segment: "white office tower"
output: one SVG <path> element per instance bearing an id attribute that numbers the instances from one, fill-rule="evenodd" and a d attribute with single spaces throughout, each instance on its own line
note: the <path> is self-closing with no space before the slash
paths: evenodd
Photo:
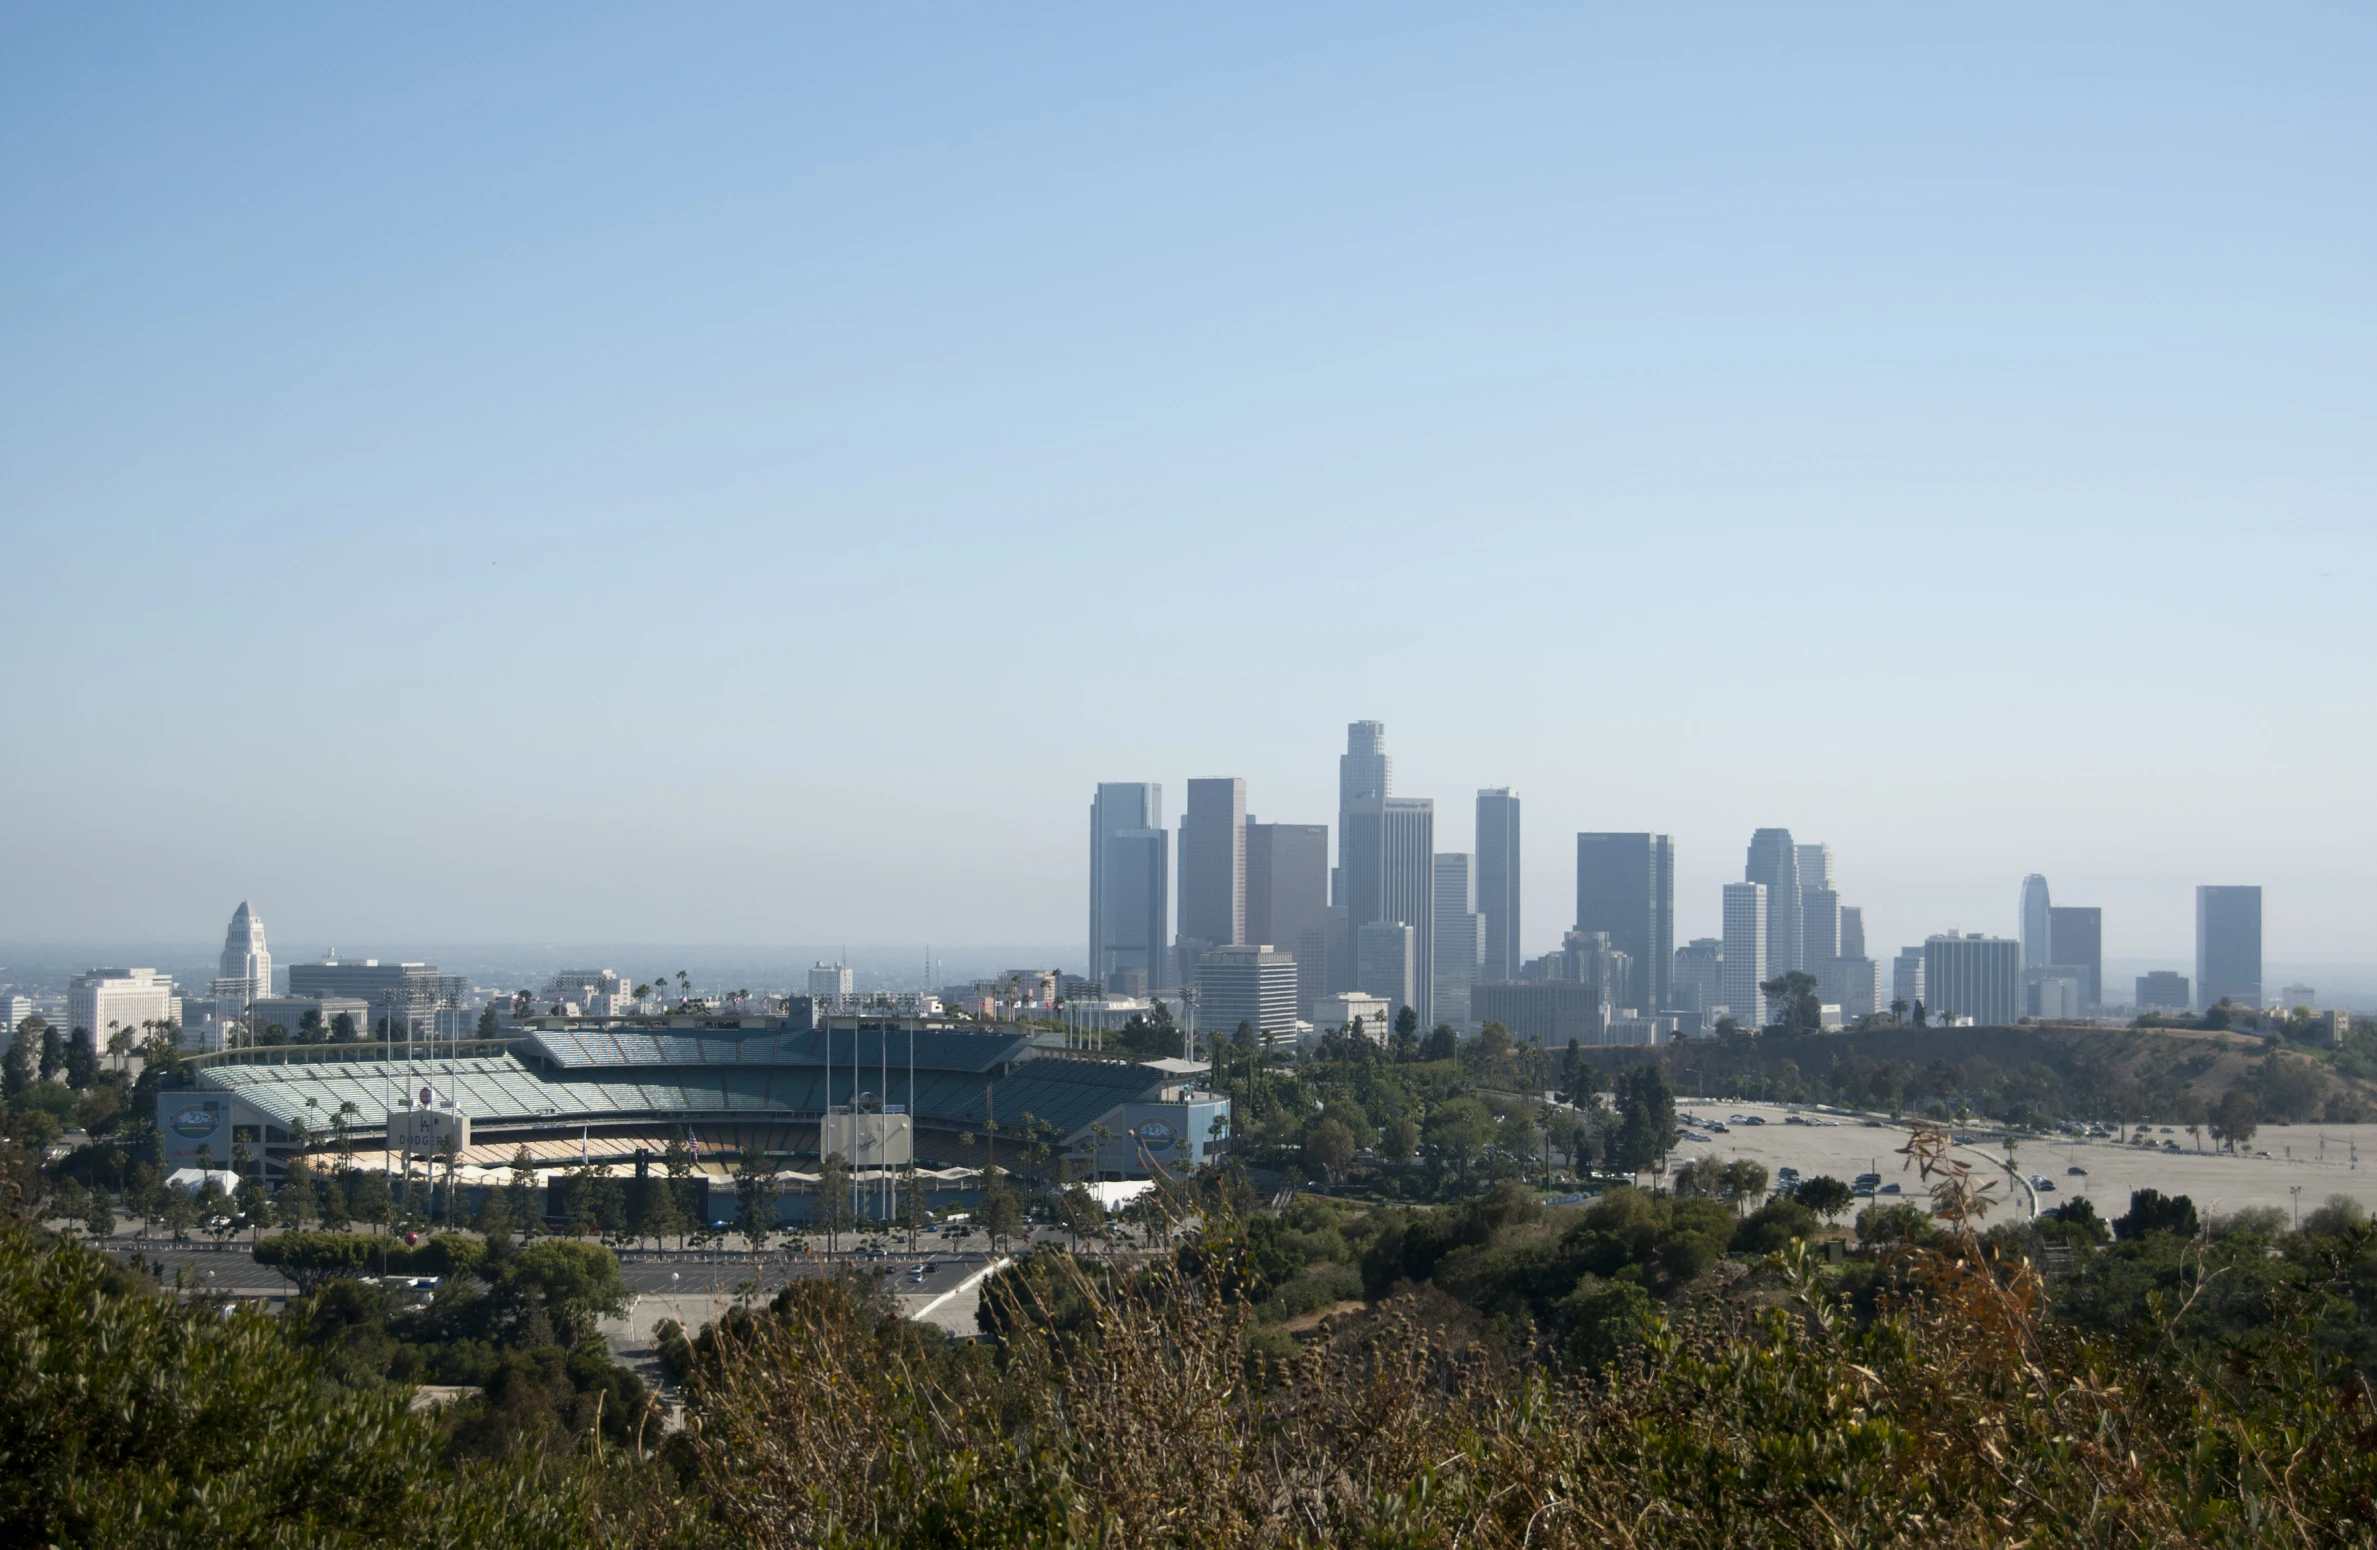
<path id="1" fill-rule="evenodd" d="M 1296 1025 L 1297 965 L 1292 956 L 1266 945 L 1232 945 L 1207 950 L 1196 969 L 1198 996 L 1194 1014 L 1198 1031 L 1232 1035 L 1243 1021 L 1267 1042 L 1293 1039 Z"/>
<path id="2" fill-rule="evenodd" d="M 243 1003 L 272 994 L 272 962 L 263 926 L 246 901 L 241 902 L 231 919 L 213 990 L 218 999 L 229 993 L 240 994 Z M 231 991 L 233 985 L 245 986 L 244 991 Z"/>
<path id="3" fill-rule="evenodd" d="M 1090 844 L 1090 977 L 1109 990 L 1142 995 L 1167 984 L 1170 837 L 1164 826 L 1160 783 L 1099 783 L 1093 803 Z"/>
<path id="4" fill-rule="evenodd" d="M 1748 851 L 1744 880 L 1766 888 L 1766 930 L 1764 976 L 1769 979 L 1806 967 L 1801 924 L 1801 905 L 1797 850 L 1788 829 L 1772 828 L 1756 830 Z M 1735 1009 L 1736 1021 L 1741 1021 L 1740 1008 Z M 1731 941 L 1728 937 L 1728 957 L 1731 958 Z"/>
<path id="5" fill-rule="evenodd" d="M 136 1052 L 155 1025 L 181 1022 L 182 1006 L 174 980 L 151 968 L 96 968 L 70 979 L 68 993 L 68 1022 L 71 1035 L 90 1039 L 97 1052 L 108 1053 L 119 1038 L 123 1046 Z"/>
<path id="6" fill-rule="evenodd" d="M 807 973 L 807 993 L 814 1000 L 838 1000 L 854 995 L 854 973 L 847 964 L 817 962 Z"/>
<path id="7" fill-rule="evenodd" d="M 566 969 L 556 973 L 548 983 L 545 995 L 548 1004 L 577 1009 L 573 1015 L 610 1017 L 628 1015 L 636 1009 L 632 986 L 616 971 L 608 969 Z"/>
<path id="8" fill-rule="evenodd" d="M 1482 944 L 1482 920 L 1474 905 L 1474 871 L 1470 854 L 1441 852 L 1434 857 L 1433 1024 L 1448 1024 L 1466 1033 L 1474 1028 L 1470 994 L 1477 980 Z"/>
<path id="9" fill-rule="evenodd" d="M 2042 874 L 2032 873 L 2024 879 L 2021 890 L 2019 944 L 2021 969 L 2026 970 L 2046 967 L 2052 962 L 2051 935 L 2052 914 L 2048 881 Z"/>
<path id="10" fill-rule="evenodd" d="M 1767 948 L 1771 938 L 1768 889 L 1761 883 L 1726 884 L 1723 889 L 1722 934 L 1724 1003 L 1736 1027 L 1751 1030 L 1763 1027 L 1767 1020 L 1765 994 L 1757 987 L 1774 976 L 1768 972 Z"/>
<path id="11" fill-rule="evenodd" d="M 1917 1004 L 1927 1004 L 1924 949 L 1919 946 L 1901 949 L 1893 961 L 1892 1002 L 1905 1004 L 1904 1016 L 1911 1019 Z"/>
<path id="12" fill-rule="evenodd" d="M 1923 971 L 1928 1011 L 1936 1021 L 1970 1018 L 1978 1026 L 2011 1026 L 2021 1014 L 2021 946 L 2017 941 L 1975 933 L 1930 936 L 1925 942 Z"/>

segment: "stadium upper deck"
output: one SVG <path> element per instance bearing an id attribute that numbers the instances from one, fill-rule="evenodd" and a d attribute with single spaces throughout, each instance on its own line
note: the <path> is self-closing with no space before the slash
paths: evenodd
<path id="1" fill-rule="evenodd" d="M 1143 1173 L 1151 1152 L 1168 1167 L 1203 1162 L 1228 1134 L 1228 1101 L 1152 1066 L 1057 1056 L 1037 1049 L 1027 1034 L 929 1026 L 802 1029 L 782 1021 L 722 1020 L 710 1026 L 541 1025 L 505 1043 L 476 1042 L 459 1055 L 379 1045 L 255 1051 L 200 1062 L 192 1087 L 159 1095 L 159 1122 L 171 1166 L 191 1166 L 203 1147 L 219 1166 L 240 1140 L 277 1170 L 288 1155 L 329 1145 L 343 1128 L 350 1145 L 382 1138 L 390 1116 L 421 1105 L 468 1115 L 475 1140 L 567 1134 L 626 1147 L 680 1133 L 713 1145 L 813 1156 L 822 1116 L 830 1110 L 887 1108 L 912 1115 L 919 1161 L 974 1163 L 990 1144 L 992 1120 L 1008 1138 L 1030 1130 L 1081 1156 L 1104 1130 L 1100 1173 Z"/>

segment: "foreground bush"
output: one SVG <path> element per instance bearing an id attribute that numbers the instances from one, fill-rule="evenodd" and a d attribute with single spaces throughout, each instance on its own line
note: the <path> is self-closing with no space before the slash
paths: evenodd
<path id="1" fill-rule="evenodd" d="M 312 1356 L 286 1342 L 275 1320 L 210 1304 L 186 1304 L 114 1269 L 98 1255 L 0 1217 L 0 1544 L 83 1546 L 559 1546 L 601 1543 L 613 1537 L 586 1472 L 566 1466 L 506 1471 L 448 1466 L 431 1422 L 408 1413 L 409 1389 L 356 1392 L 323 1381 Z"/>
<path id="2" fill-rule="evenodd" d="M 1802 1250 L 1777 1257 L 1765 1307 L 1721 1306 L 1672 1317 L 1644 1304 L 1642 1340 L 1613 1347 L 1597 1376 L 1506 1366 L 1432 1317 L 1426 1297 L 1404 1294 L 1342 1322 L 1283 1362 L 1264 1357 L 1243 1298 L 1171 1269 L 1135 1279 L 1085 1272 L 1060 1255 L 1003 1284 L 1032 1304 L 1003 1311 L 997 1350 L 957 1355 L 926 1346 L 858 1288 L 810 1282 L 706 1337 L 690 1357 L 691 1427 L 678 1452 L 724 1537 L 748 1544 L 1239 1546 L 2315 1545 L 2370 1542 L 2377 1511 L 2377 1410 L 2355 1369 L 2322 1353 L 2314 1288 L 2248 1365 L 2196 1367 L 2142 1327 L 2123 1344 L 2050 1323 L 2037 1280 L 1963 1233 L 1893 1250 L 1892 1292 L 1876 1318 L 1854 1320 Z"/>

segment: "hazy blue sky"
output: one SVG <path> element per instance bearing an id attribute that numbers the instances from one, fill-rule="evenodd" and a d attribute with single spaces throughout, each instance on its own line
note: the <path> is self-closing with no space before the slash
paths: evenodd
<path id="1" fill-rule="evenodd" d="M 2196 882 L 2265 883 L 2271 958 L 2377 959 L 2371 621 L 2377 494 L 2377 11 L 2367 6 L 1388 8 L 12 7 L 0 16 L 0 734 L 0 936 L 203 938 L 250 897 L 287 954 L 390 940 L 1066 942 L 1084 931 L 1086 808 L 1097 779 L 1162 779 L 1176 817 L 1188 775 L 1245 774 L 1260 817 L 1330 821 L 1345 722 L 1386 720 L 1402 793 L 1439 798 L 1441 848 L 1466 846 L 1475 788 L 1512 783 L 1528 797 L 1530 950 L 1569 920 L 1575 829 L 1657 827 L 1678 836 L 1683 934 L 1708 932 L 1755 825 L 1830 841 L 1881 950 L 1948 926 L 2011 931 L 2023 872 L 2106 909 L 2110 955 L 2186 954 Z"/>

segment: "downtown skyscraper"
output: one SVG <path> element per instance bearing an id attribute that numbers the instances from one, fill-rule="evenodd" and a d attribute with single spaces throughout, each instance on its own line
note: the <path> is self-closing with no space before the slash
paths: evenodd
<path id="1" fill-rule="evenodd" d="M 1802 926 L 1801 891 L 1797 849 L 1788 829 L 1768 828 L 1755 831 L 1748 852 L 1744 880 L 1766 888 L 1765 976 L 1769 979 L 1807 968 Z M 1733 957 L 1730 936 L 1727 944 L 1728 962 Z"/>
<path id="2" fill-rule="evenodd" d="M 1382 722 L 1364 721 L 1349 724 L 1347 753 L 1340 760 L 1338 904 L 1345 909 L 1346 959 L 1356 978 L 1346 988 L 1377 994 L 1406 994 L 1401 984 L 1374 991 L 1360 980 L 1362 929 L 1373 924 L 1401 924 L 1412 929 L 1408 1000 L 1424 1019 L 1433 1011 L 1434 851 L 1433 801 L 1395 797 L 1391 796 L 1391 771 Z"/>
<path id="3" fill-rule="evenodd" d="M 1770 896 L 1764 883 L 1724 884 L 1722 904 L 1722 981 L 1726 1010 L 1738 1028 L 1755 1031 L 1766 1023 L 1766 999 L 1759 986 L 1781 971 L 1770 971 L 1767 952 L 1771 937 Z"/>
<path id="4" fill-rule="evenodd" d="M 1156 783 L 1099 783 L 1091 810 L 1089 957 L 1090 976 L 1109 990 L 1141 994 L 1166 984 L 1169 884 L 1169 838 L 1162 817 L 1162 787 Z"/>
<path id="5" fill-rule="evenodd" d="M 1482 935 L 1479 983 L 1517 981 L 1523 959 L 1521 944 L 1521 800 L 1510 788 L 1486 788 L 1477 792 L 1475 827 L 1475 880 Z"/>
<path id="6" fill-rule="evenodd" d="M 2200 886 L 2196 891 L 2196 938 L 2194 998 L 2198 1011 L 2207 1010 L 2225 998 L 2237 1006 L 2259 1010 L 2262 1000 L 2262 889 L 2257 885 L 2238 886 Z"/>
<path id="7" fill-rule="evenodd" d="M 1274 947 L 1295 956 L 1297 972 L 1296 1014 L 1309 1020 L 1318 998 L 1328 993 L 1331 976 L 1328 825 L 1263 823 L 1250 818 L 1246 825 L 1246 943 Z"/>
<path id="8" fill-rule="evenodd" d="M 1190 779 L 1186 806 L 1180 828 L 1177 975 L 1184 984 L 1193 983 L 1196 963 L 1207 950 L 1245 944 L 1247 881 L 1245 781 L 1237 778 Z"/>
<path id="9" fill-rule="evenodd" d="M 1674 951 L 1674 860 L 1672 840 L 1668 835 L 1645 833 L 1580 833 L 1577 838 L 1576 931 L 1607 933 L 1612 947 L 1629 955 L 1633 965 L 1633 995 L 1641 1001 L 1638 1011 L 1648 1014 L 1673 1008 L 1671 985 Z"/>

